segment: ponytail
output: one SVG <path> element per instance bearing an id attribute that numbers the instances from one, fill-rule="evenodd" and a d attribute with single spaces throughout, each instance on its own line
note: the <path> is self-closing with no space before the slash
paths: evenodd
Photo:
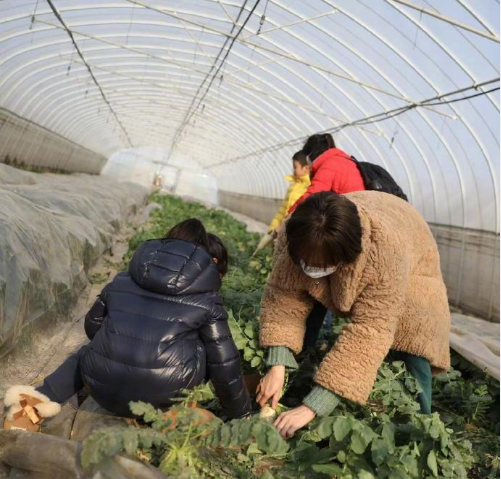
<path id="1" fill-rule="evenodd" d="M 318 157 L 326 151 L 332 148 L 335 148 L 335 143 L 333 138 L 331 134 L 327 133 L 323 134 L 317 134 L 309 137 L 305 143 L 302 150 L 304 154 L 309 156 L 310 161 L 314 161 Z"/>
<path id="2" fill-rule="evenodd" d="M 335 148 L 335 142 L 331 134 L 328 133 L 324 134 L 327 145 L 327 149 L 330 149 Z"/>

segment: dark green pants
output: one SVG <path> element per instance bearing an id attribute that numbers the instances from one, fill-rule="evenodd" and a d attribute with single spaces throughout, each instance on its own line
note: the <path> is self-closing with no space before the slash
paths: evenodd
<path id="1" fill-rule="evenodd" d="M 327 308 L 319 302 L 315 300 L 314 306 L 308 317 L 306 321 L 306 329 L 305 336 L 303 344 L 303 352 L 311 348 L 314 348 L 318 340 L 321 329 L 327 312 Z"/>
<path id="2" fill-rule="evenodd" d="M 417 380 L 423 391 L 418 395 L 418 401 L 421 407 L 421 413 L 426 414 L 431 414 L 432 390 L 432 376 L 430 363 L 427 359 L 403 352 L 397 351 L 391 351 L 388 358 L 392 361 L 402 361 L 405 363 L 407 371 Z"/>

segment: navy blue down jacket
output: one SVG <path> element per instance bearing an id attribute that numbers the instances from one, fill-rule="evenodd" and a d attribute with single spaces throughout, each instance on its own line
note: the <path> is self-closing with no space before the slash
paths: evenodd
<path id="1" fill-rule="evenodd" d="M 210 379 L 214 386 L 225 415 L 230 418 L 241 417 L 250 412 L 250 401 L 241 373 L 239 353 L 231 336 L 219 291 L 221 283 L 217 268 L 206 250 L 188 242 L 177 240 L 150 240 L 141 245 L 132 258 L 128 272 L 118 274 L 112 282 L 105 287 L 85 319 L 85 330 L 91 342 L 84 352 L 80 363 L 82 378 L 91 395 L 102 407 L 121 415 L 130 415 L 128 402 L 138 400 L 145 401 L 161 408 L 171 405 L 171 398 L 179 397 L 181 389 L 192 388 Z"/>

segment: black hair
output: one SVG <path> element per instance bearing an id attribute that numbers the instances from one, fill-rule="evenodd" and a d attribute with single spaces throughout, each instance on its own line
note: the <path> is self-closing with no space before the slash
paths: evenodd
<path id="1" fill-rule="evenodd" d="M 322 154 L 329 149 L 335 148 L 335 142 L 331 134 L 327 133 L 322 134 L 316 134 L 309 137 L 305 143 L 302 150 L 309 158 L 312 162 L 316 159 Z"/>
<path id="2" fill-rule="evenodd" d="M 187 241 L 203 247 L 209 252 L 209 239 L 205 228 L 201 221 L 195 218 L 190 218 L 179 223 L 166 233 L 165 239 L 175 239 Z"/>
<path id="3" fill-rule="evenodd" d="M 292 160 L 297 162 L 302 166 L 309 166 L 308 159 L 307 155 L 301 150 L 300 150 L 293 155 Z"/>
<path id="4" fill-rule="evenodd" d="M 216 235 L 212 233 L 208 233 L 209 247 L 208 251 L 213 258 L 217 259 L 217 265 L 220 276 L 225 276 L 228 270 L 228 253 L 226 248 L 224 244 L 220 238 Z"/>
<path id="5" fill-rule="evenodd" d="M 362 238 L 362 232 L 359 215 L 356 205 L 344 196 L 330 191 L 318 193 L 311 196 L 297 207 L 286 225 L 286 232 L 288 243 L 288 252 L 293 261 L 298 265 L 302 259 L 308 266 L 325 268 L 354 262 L 362 250 L 361 242 Z"/>

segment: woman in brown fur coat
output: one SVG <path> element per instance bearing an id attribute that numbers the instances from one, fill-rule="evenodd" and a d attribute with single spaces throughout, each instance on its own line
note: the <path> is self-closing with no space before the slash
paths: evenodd
<path id="1" fill-rule="evenodd" d="M 263 296 L 261 313 L 260 340 L 262 346 L 268 348 L 267 364 L 272 367 L 259 385 L 257 400 L 262 406 L 271 400 L 272 408 L 277 404 L 284 383 L 285 369 L 297 367 L 294 355 L 301 351 L 305 332 L 305 321 L 315 301 L 319 301 L 329 309 L 351 317 L 351 322 L 344 327 L 337 341 L 320 365 L 314 379 L 316 385 L 303 401 L 303 405 L 281 415 L 274 423 L 284 437 L 289 437 L 315 417 L 330 414 L 342 397 L 362 404 L 367 401 L 381 363 L 391 350 L 394 359 L 403 360 L 411 374 L 415 376 L 423 390 L 419 397 L 422 413 L 431 413 L 431 374 L 446 371 L 450 368 L 449 343 L 450 317 L 446 290 L 441 273 L 437 246 L 426 222 L 412 206 L 397 197 L 379 192 L 366 191 L 343 195 L 327 192 L 314 195 L 300 205 L 279 234 L 272 271 Z"/>

